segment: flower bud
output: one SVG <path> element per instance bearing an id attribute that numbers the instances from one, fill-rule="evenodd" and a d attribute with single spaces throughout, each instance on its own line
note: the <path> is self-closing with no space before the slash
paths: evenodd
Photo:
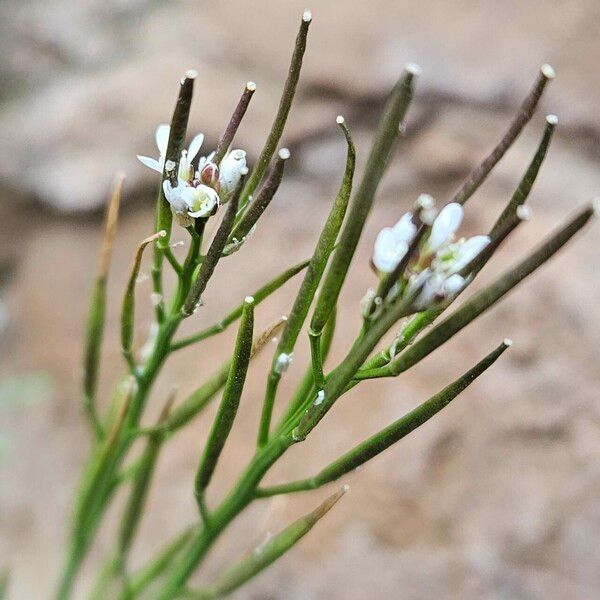
<path id="1" fill-rule="evenodd" d="M 223 203 L 228 201 L 236 188 L 246 168 L 246 152 L 242 150 L 238 149 L 228 153 L 220 164 L 220 170 L 219 179 L 221 198 Z"/>
<path id="2" fill-rule="evenodd" d="M 443 208 L 433 222 L 430 234 L 424 249 L 424 254 L 432 254 L 450 241 L 462 223 L 463 215 L 463 209 L 461 205 L 457 203 L 450 203 Z"/>
<path id="3" fill-rule="evenodd" d="M 389 227 L 383 229 L 379 234 L 374 245 L 373 263 L 380 272 L 387 273 L 393 272 L 408 250 L 410 244 L 415 236 L 417 229 L 412 220 L 412 213 L 408 212 L 391 228 Z"/>
<path id="4" fill-rule="evenodd" d="M 219 181 L 219 167 L 215 163 L 207 161 L 200 172 L 200 180 L 202 183 L 214 188 L 216 188 Z"/>

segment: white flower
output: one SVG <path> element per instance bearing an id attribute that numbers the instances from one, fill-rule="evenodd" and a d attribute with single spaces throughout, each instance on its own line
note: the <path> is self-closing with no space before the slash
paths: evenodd
<path id="1" fill-rule="evenodd" d="M 417 230 L 416 226 L 412 220 L 412 213 L 407 213 L 391 228 L 384 228 L 378 235 L 374 245 L 373 262 L 375 266 L 380 272 L 387 273 L 391 273 L 400 262 L 408 250 L 409 246 L 415 235 Z"/>
<path id="2" fill-rule="evenodd" d="M 439 249 L 433 262 L 433 266 L 436 271 L 443 271 L 447 275 L 457 273 L 470 263 L 490 242 L 490 238 L 485 235 L 477 235 L 457 243 L 449 244 L 446 247 Z"/>
<path id="3" fill-rule="evenodd" d="M 221 198 L 224 203 L 228 201 L 238 184 L 243 173 L 246 169 L 246 152 L 240 149 L 236 149 L 228 153 L 223 159 L 220 165 L 219 174 L 219 181 Z"/>
<path id="4" fill-rule="evenodd" d="M 219 204 L 219 197 L 216 191 L 211 187 L 201 184 L 196 187 L 192 186 L 181 180 L 180 179 L 177 187 L 173 188 L 169 180 L 163 181 L 163 189 L 167 200 L 175 213 L 186 215 L 193 218 L 204 217 L 210 216 Z"/>
<path id="5" fill-rule="evenodd" d="M 461 205 L 457 203 L 450 203 L 443 208 L 434 220 L 429 237 L 424 247 L 423 252 L 426 256 L 434 253 L 452 240 L 454 235 L 461 225 L 463 217 L 463 209 Z"/>
<path id="6" fill-rule="evenodd" d="M 218 186 L 221 202 L 225 203 L 229 200 L 240 180 L 243 174 L 247 173 L 246 158 L 246 151 L 239 149 L 235 149 L 226 154 L 218 167 L 213 162 L 215 151 L 211 152 L 208 156 L 200 158 L 197 176 L 203 183 L 214 186 L 218 182 Z"/>
<path id="7" fill-rule="evenodd" d="M 468 281 L 458 274 L 454 274 L 448 277 L 439 272 L 433 272 L 427 279 L 424 284 L 421 291 L 415 300 L 413 305 L 416 310 L 422 310 L 428 308 L 437 302 L 452 298 L 462 290 Z"/>
<path id="8" fill-rule="evenodd" d="M 158 172 L 162 173 L 165 165 L 166 154 L 170 132 L 170 125 L 162 124 L 157 127 L 155 136 L 156 142 L 159 152 L 159 159 L 154 159 L 149 157 L 137 155 L 137 158 L 146 166 Z M 203 142 L 204 134 L 198 134 L 192 140 L 187 150 L 183 150 L 181 154 L 179 169 L 179 177 L 186 181 L 192 179 L 193 175 L 193 171 L 191 163 L 198 153 Z"/>
<path id="9" fill-rule="evenodd" d="M 427 268 L 413 278 L 409 285 L 409 291 L 416 292 L 417 287 L 422 286 L 413 306 L 418 310 L 422 310 L 431 306 L 437 302 L 455 297 L 468 283 L 467 279 L 458 274 L 468 264 L 490 243 L 490 237 L 483 235 L 479 235 L 458 242 L 448 244 L 437 251 L 435 259 L 431 262 L 431 268 Z"/>
<path id="10" fill-rule="evenodd" d="M 212 187 L 201 184 L 196 187 L 189 186 L 183 190 L 181 196 L 187 206 L 187 210 L 188 216 L 195 218 L 202 217 L 206 217 L 210 216 L 219 204 L 219 197 L 216 191 Z"/>

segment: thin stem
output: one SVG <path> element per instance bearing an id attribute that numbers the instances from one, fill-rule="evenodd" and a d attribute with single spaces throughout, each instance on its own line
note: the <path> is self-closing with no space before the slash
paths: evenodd
<path id="1" fill-rule="evenodd" d="M 284 413 L 280 419 L 275 429 L 275 435 L 279 435 L 284 430 L 287 423 L 294 420 L 297 415 L 298 411 L 302 411 L 304 405 L 310 398 L 314 398 L 317 392 L 317 389 L 314 383 L 314 377 L 312 365 L 306 369 L 305 374 Z M 321 362 L 324 365 L 331 348 L 336 325 L 337 310 L 334 310 L 324 328 L 320 341 L 321 345 L 320 352 L 322 358 Z"/>
<path id="2" fill-rule="evenodd" d="M 116 231 L 124 175 L 120 174 L 115 178 L 110 198 L 107 205 L 102 246 L 97 276 L 91 296 L 87 320 L 83 357 L 83 392 L 84 408 L 97 441 L 103 438 L 104 432 L 97 412 L 96 399 L 100 358 L 104 328 L 106 305 L 106 286 L 111 259 L 112 247 Z"/>
<path id="3" fill-rule="evenodd" d="M 316 333 L 309 329 L 309 337 L 311 353 L 311 360 L 313 375 L 314 386 L 318 390 L 323 388 L 325 380 L 323 369 L 323 364 L 321 354 L 321 333 Z"/>
<path id="4" fill-rule="evenodd" d="M 214 164 L 219 166 L 231 144 L 236 133 L 249 105 L 251 99 L 256 89 L 256 84 L 253 82 L 248 82 L 245 87 L 226 129 L 218 142 L 213 159 Z"/>
<path id="5" fill-rule="evenodd" d="M 387 305 L 379 318 L 373 323 L 371 328 L 360 333 L 352 347 L 339 365 L 328 377 L 320 398 L 313 402 L 303 414 L 298 424 L 293 429 L 291 433 L 294 441 L 302 441 L 327 413 L 343 392 L 361 366 L 370 354 L 385 333 L 401 318 L 406 316 L 412 312 L 412 305 L 418 290 L 415 291 Z"/>
<path id="6" fill-rule="evenodd" d="M 185 301 L 182 310 L 182 315 L 186 317 L 192 314 L 216 268 L 217 264 L 221 257 L 229 235 L 233 226 L 237 210 L 239 198 L 239 194 L 234 194 L 229 203 L 226 212 L 206 254 L 203 261 L 198 274 L 194 281 Z"/>
<path id="7" fill-rule="evenodd" d="M 554 115 L 548 115 L 546 118 L 546 125 L 543 136 L 536 152 L 531 162 L 521 180 L 510 201 L 497 220 L 492 229 L 492 234 L 498 231 L 502 224 L 517 212 L 518 207 L 524 204 L 529 195 L 545 157 L 553 135 L 554 130 L 558 122 L 558 118 Z"/>
<path id="8" fill-rule="evenodd" d="M 124 571 L 126 564 L 127 556 L 136 535 L 142 515 L 159 452 L 164 438 L 159 432 L 149 436 L 145 449 L 140 458 L 140 465 L 136 472 L 134 480 L 126 506 L 121 519 L 118 540 L 118 551 L 119 563 Z M 158 425 L 162 424 L 168 416 L 174 401 L 176 392 L 174 389 L 169 396 L 162 410 L 158 420 Z"/>
<path id="9" fill-rule="evenodd" d="M 185 529 L 164 547 L 149 564 L 131 577 L 130 580 L 129 590 L 122 595 L 121 600 L 128 600 L 139 595 L 143 591 L 164 572 L 179 555 L 192 539 L 198 528 L 195 524 Z"/>
<path id="10" fill-rule="evenodd" d="M 170 600 L 178 594 L 191 575 L 205 556 L 217 538 L 235 518 L 241 512 L 252 502 L 255 496 L 255 491 L 261 480 L 270 468 L 285 452 L 294 441 L 288 436 L 283 436 L 273 440 L 269 444 L 258 451 L 228 496 L 212 514 L 211 519 L 211 527 L 198 533 L 181 559 L 177 562 L 170 575 L 158 593 L 155 600 Z"/>
<path id="11" fill-rule="evenodd" d="M 235 420 L 245 381 L 251 354 L 254 319 L 254 301 L 252 297 L 247 297 L 239 329 L 230 369 L 222 399 L 208 437 L 195 479 L 195 492 L 196 498 L 202 498 L 205 490 L 209 484 L 224 446 Z"/>
<path id="12" fill-rule="evenodd" d="M 194 600 L 210 600 L 224 597 L 232 592 L 260 573 L 297 544 L 341 498 L 349 490 L 348 486 L 344 486 L 337 492 L 328 498 L 314 510 L 297 520 L 282 531 L 259 546 L 224 571 L 210 587 L 192 593 L 186 596 Z"/>
<path id="13" fill-rule="evenodd" d="M 172 213 L 170 205 L 165 196 L 163 186 L 164 181 L 169 180 L 173 187 L 177 186 L 180 159 L 187 128 L 193 93 L 194 80 L 197 76 L 196 71 L 188 71 L 180 82 L 180 88 L 171 122 L 164 167 L 157 195 L 155 232 L 165 230 L 166 235 L 160 242 L 155 245 L 152 272 L 153 291 L 158 297 L 163 298 L 162 271 L 163 259 L 165 255 L 165 250 L 169 248 L 172 223 Z M 164 303 L 162 301 L 157 303 L 155 310 L 157 320 L 160 324 L 165 317 Z"/>
<path id="14" fill-rule="evenodd" d="M 240 201 L 240 208 L 244 208 L 259 185 L 269 165 L 282 136 L 296 90 L 300 74 L 305 49 L 309 26 L 312 18 L 308 10 L 303 15 L 293 52 L 287 78 L 284 86 L 281 99 L 271 130 L 261 153 L 243 190 Z"/>
<path id="15" fill-rule="evenodd" d="M 177 260 L 170 246 L 166 246 L 168 247 L 163 247 L 162 251 L 176 274 L 179 275 L 182 271 L 182 267 Z"/>
<path id="16" fill-rule="evenodd" d="M 346 140 L 347 148 L 346 164 L 339 190 L 318 240 L 312 257 L 295 300 L 274 356 L 268 380 L 259 430 L 258 445 L 263 445 L 267 442 L 276 394 L 281 375 L 279 362 L 281 356 L 291 356 L 322 277 L 334 248 L 340 230 L 345 217 L 351 192 L 356 158 L 355 148 L 349 131 L 343 117 L 338 116 L 336 121 L 341 128 Z M 322 330 L 310 330 L 316 338 L 313 345 L 317 352 L 320 346 L 318 339 Z M 323 379 L 322 371 L 318 377 L 318 368 L 315 372 L 319 381 Z M 317 363 L 319 359 L 313 353 L 313 362 Z"/>
<path id="17" fill-rule="evenodd" d="M 135 312 L 135 288 L 140 269 L 143 252 L 147 245 L 166 235 L 166 231 L 162 230 L 148 237 L 141 242 L 137 249 L 122 304 L 121 319 L 121 342 L 122 352 L 130 368 L 132 374 L 136 376 L 136 364 L 132 349 Z"/>
<path id="18" fill-rule="evenodd" d="M 232 362 L 230 358 L 210 377 L 196 390 L 171 412 L 169 416 L 160 426 L 162 433 L 171 433 L 184 426 L 199 413 L 216 395 L 222 389 L 226 382 L 231 369 Z M 266 344 L 281 326 L 284 319 L 282 318 L 267 328 L 253 343 L 250 355 L 252 359 Z M 140 433 L 154 433 L 153 429 L 146 431 L 137 430 Z"/>
<path id="19" fill-rule="evenodd" d="M 268 175 L 252 202 L 246 207 L 240 205 L 239 218 L 229 237 L 229 243 L 234 243 L 242 241 L 247 236 L 269 205 L 277 191 L 282 180 L 286 161 L 290 158 L 290 152 L 286 147 L 280 150 Z"/>
<path id="20" fill-rule="evenodd" d="M 413 80 L 420 71 L 416 65 L 409 65 L 391 92 L 380 121 L 362 179 L 350 203 L 346 220 L 340 234 L 338 246 L 326 273 L 316 304 L 310 326 L 313 331 L 321 331 L 326 323 L 333 308 L 336 304 L 366 221 L 372 207 L 378 187 L 388 164 L 400 126 L 404 119 L 413 94 Z"/>
<path id="21" fill-rule="evenodd" d="M 396 421 L 361 443 L 323 469 L 315 477 L 267 488 L 257 490 L 257 497 L 264 497 L 293 492 L 311 490 L 336 480 L 370 460 L 391 446 L 423 424 L 444 408 L 497 360 L 506 349 L 513 343 L 509 340 L 505 340 L 492 352 L 459 378 L 429 399 Z"/>
<path id="22" fill-rule="evenodd" d="M 73 520 L 71 543 L 66 566 L 61 579 L 57 593 L 57 600 L 65 600 L 70 596 L 73 584 L 98 525 L 102 507 L 111 490 L 111 480 L 120 456 L 121 434 L 126 424 L 126 420 L 131 406 L 135 383 L 131 379 L 131 384 L 127 392 L 123 397 L 116 416 L 109 433 L 101 443 L 88 466 L 78 498 Z"/>
<path id="23" fill-rule="evenodd" d="M 209 529 L 211 525 L 211 517 L 210 512 L 207 506 L 204 492 L 196 492 L 196 499 L 198 507 L 202 520 L 205 529 Z"/>
<path id="24" fill-rule="evenodd" d="M 454 195 L 451 201 L 463 204 L 472 196 L 517 138 L 525 126 L 531 119 L 548 82 L 555 78 L 554 68 L 546 64 L 540 68 L 539 74 L 533 87 L 523 102 L 516 116 L 510 124 L 506 132 L 500 141 L 491 152 L 471 173 Z"/>
<path id="25" fill-rule="evenodd" d="M 231 312 L 217 323 L 193 335 L 174 342 L 171 347 L 172 350 L 178 350 L 203 340 L 224 331 L 241 316 L 243 310 L 244 302 L 242 302 Z M 281 287 L 290 279 L 303 270 L 309 263 L 308 259 L 288 269 L 256 291 L 252 295 L 255 301 L 255 306 L 257 305 Z"/>

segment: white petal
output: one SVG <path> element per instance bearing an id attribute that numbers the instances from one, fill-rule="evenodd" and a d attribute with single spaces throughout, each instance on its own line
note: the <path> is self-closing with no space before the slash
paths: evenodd
<path id="1" fill-rule="evenodd" d="M 463 218 L 463 209 L 461 205 L 457 203 L 450 203 L 443 208 L 438 215 L 433 223 L 431 231 L 426 247 L 428 253 L 433 253 L 449 241 L 459 228 Z"/>
<path id="2" fill-rule="evenodd" d="M 204 134 L 197 134 L 192 140 L 189 146 L 187 158 L 191 163 L 198 153 L 202 145 L 204 138 Z"/>
<path id="3" fill-rule="evenodd" d="M 422 310 L 429 307 L 434 301 L 437 294 L 439 293 L 441 284 L 443 283 L 443 279 L 437 274 L 433 273 L 425 282 L 419 294 L 414 302 L 414 307 L 418 310 Z"/>
<path id="4" fill-rule="evenodd" d="M 193 211 L 188 211 L 188 215 L 191 217 L 196 218 L 201 218 L 210 216 L 214 208 L 214 204 L 213 206 L 205 205 L 207 206 L 203 206 L 200 210 L 192 212 Z"/>
<path id="5" fill-rule="evenodd" d="M 478 235 L 470 238 L 460 245 L 454 262 L 452 263 L 451 272 L 456 273 L 473 260 L 490 242 L 490 237 L 483 235 Z"/>
<path id="6" fill-rule="evenodd" d="M 238 149 L 230 152 L 226 155 L 220 165 L 220 170 L 219 181 L 224 201 L 226 201 L 233 192 L 239 181 L 246 166 L 246 152 L 242 150 Z"/>
<path id="7" fill-rule="evenodd" d="M 186 211 L 187 205 L 183 199 L 183 195 L 189 187 L 185 183 L 180 180 L 177 187 L 173 188 L 169 180 L 165 180 L 163 183 L 163 188 L 165 196 L 171 207 L 176 213 L 181 213 Z"/>
<path id="8" fill-rule="evenodd" d="M 187 204 L 189 217 L 190 216 L 195 218 L 209 216 L 219 203 L 219 197 L 215 190 L 205 185 L 201 184 L 195 188 L 188 187 L 188 189 L 183 192 L 182 197 Z"/>
<path id="9" fill-rule="evenodd" d="M 196 188 L 188 186 L 183 190 L 181 192 L 181 199 L 185 202 L 187 207 L 190 207 L 196 199 L 198 194 Z"/>
<path id="10" fill-rule="evenodd" d="M 162 173 L 163 169 L 163 166 L 160 161 L 149 157 L 137 155 L 138 160 L 143 164 L 151 169 L 156 171 Z"/>
<path id="11" fill-rule="evenodd" d="M 165 124 L 160 124 L 157 128 L 155 136 L 157 146 L 162 157 L 166 155 L 166 154 L 170 132 L 170 126 Z"/>
<path id="12" fill-rule="evenodd" d="M 443 286 L 444 295 L 447 297 L 453 296 L 463 289 L 466 281 L 463 277 L 457 274 L 453 274 L 444 281 Z"/>
<path id="13" fill-rule="evenodd" d="M 417 292 L 425 283 L 431 276 L 431 271 L 429 268 L 425 268 L 424 270 L 419 273 L 415 275 L 411 276 L 408 286 L 407 291 L 408 294 L 413 294 Z"/>
<path id="14" fill-rule="evenodd" d="M 378 235 L 374 245 L 373 262 L 376 268 L 380 271 L 386 273 L 391 273 L 398 264 L 408 249 L 406 242 L 398 241 L 392 228 L 384 228 Z"/>
<path id="15" fill-rule="evenodd" d="M 407 213 L 394 225 L 393 230 L 396 237 L 398 241 L 402 241 L 408 244 L 413 240 L 415 234 L 417 229 L 415 225 L 412 220 L 412 213 Z"/>

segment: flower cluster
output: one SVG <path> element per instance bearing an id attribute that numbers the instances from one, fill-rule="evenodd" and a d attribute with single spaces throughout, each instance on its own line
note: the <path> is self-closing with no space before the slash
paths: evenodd
<path id="1" fill-rule="evenodd" d="M 417 234 L 419 223 L 430 227 L 428 234 L 423 238 L 410 261 L 407 269 L 408 293 L 415 292 L 414 308 L 419 311 L 445 300 L 451 299 L 463 289 L 468 282 L 468 278 L 459 273 L 491 242 L 487 235 L 478 235 L 467 239 L 463 238 L 456 240 L 456 234 L 463 220 L 463 207 L 457 203 L 449 203 L 435 216 L 434 199 L 424 194 L 418 199 L 419 213 L 417 218 L 412 212 L 406 213 L 394 226 L 385 228 L 379 233 L 374 246 L 373 263 L 379 272 L 384 276 L 392 273 L 407 254 Z"/>
<path id="2" fill-rule="evenodd" d="M 177 185 L 173 186 L 169 179 L 165 179 L 163 183 L 164 194 L 172 209 L 182 224 L 187 226 L 196 218 L 207 218 L 214 214 L 220 205 L 226 203 L 231 197 L 242 176 L 247 173 L 245 150 L 236 149 L 227 153 L 219 165 L 213 162 L 215 153 L 200 157 L 196 169 L 194 161 L 198 155 L 204 139 L 204 134 L 198 134 L 192 140 L 187 150 L 182 150 L 179 164 Z M 146 166 L 161 173 L 166 168 L 169 172 L 169 165 L 165 163 L 170 130 L 170 126 L 162 123 L 156 130 L 156 143 L 160 154 L 158 159 L 138 155 L 138 159 Z"/>

